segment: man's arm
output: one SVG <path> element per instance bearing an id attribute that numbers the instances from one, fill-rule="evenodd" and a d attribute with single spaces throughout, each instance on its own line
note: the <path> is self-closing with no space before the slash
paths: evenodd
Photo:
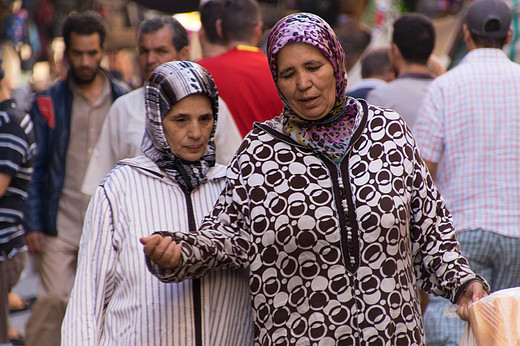
<path id="1" fill-rule="evenodd" d="M 0 198 L 3 197 L 12 180 L 12 176 L 6 173 L 0 172 Z"/>
<path id="2" fill-rule="evenodd" d="M 435 179 L 437 166 L 437 163 L 432 162 L 427 160 L 424 160 L 425 163 L 428 169 L 430 174 L 432 177 L 432 179 Z"/>
<path id="3" fill-rule="evenodd" d="M 43 205 L 43 180 L 48 169 L 48 155 L 47 151 L 48 141 L 48 134 L 49 128 L 54 126 L 54 112 L 52 107 L 47 112 L 47 119 L 43 116 L 38 105 L 38 98 L 41 97 L 52 106 L 52 101 L 49 96 L 43 95 L 37 97 L 33 104 L 31 111 L 31 117 L 33 122 L 37 140 L 38 148 L 34 161 L 34 169 L 31 181 L 28 188 L 28 195 L 24 216 L 24 224 L 26 231 L 25 240 L 30 253 L 43 253 L 45 249 L 45 242 L 43 216 L 43 211 L 46 206 Z"/>

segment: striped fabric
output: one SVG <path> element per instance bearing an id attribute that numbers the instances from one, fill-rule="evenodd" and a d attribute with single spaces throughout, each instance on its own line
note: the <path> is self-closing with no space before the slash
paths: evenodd
<path id="1" fill-rule="evenodd" d="M 145 85 L 145 102 L 146 116 L 145 131 L 141 147 L 144 155 L 150 158 L 186 191 L 191 191 L 205 181 L 205 177 L 208 170 L 215 165 L 215 144 L 214 140 L 218 119 L 218 92 L 214 82 L 209 72 L 199 65 L 189 61 L 173 61 L 167 62 L 156 68 Z M 168 143 L 162 122 L 164 118 L 171 109 L 175 105 L 183 98 L 194 94 L 202 94 L 208 96 L 212 106 L 214 123 L 205 154 L 197 162 L 188 162 L 179 157 L 176 157 Z"/>
<path id="2" fill-rule="evenodd" d="M 452 214 L 457 232 L 479 228 L 511 237 L 520 237 L 520 65 L 510 61 L 500 49 L 477 49 L 468 53 L 457 67 L 433 81 L 420 108 L 418 118 L 413 128 L 413 132 L 424 159 L 438 164 L 436 182 Z"/>
<path id="3" fill-rule="evenodd" d="M 107 177 L 95 193 L 89 206 L 81 240 L 76 280 L 62 328 L 62 345 L 194 345 L 194 320 L 191 280 L 176 284 L 163 284 L 148 271 L 139 237 L 150 235 L 144 230 L 188 230 L 186 198 L 180 187 L 162 173 L 150 159 L 142 156 L 122 161 Z M 203 340 L 205 345 L 252 345 L 253 336 L 248 277 L 247 271 L 218 271 L 201 279 Z M 202 219 L 212 208 L 224 184 L 225 168 L 218 165 L 210 169 L 207 182 L 191 193 L 197 227 Z"/>
<path id="4" fill-rule="evenodd" d="M 24 206 L 27 198 L 27 190 L 33 170 L 33 158 L 36 150 L 35 137 L 33 131 L 33 124 L 29 115 L 17 109 L 12 99 L 0 103 L 0 172 L 11 176 L 11 181 L 5 192 L 0 199 L 0 261 L 6 257 L 10 258 L 19 252 L 25 250 L 23 239 L 24 230 L 22 224 Z"/>
<path id="5" fill-rule="evenodd" d="M 507 288 L 520 286 L 520 266 L 516 264 L 520 255 L 520 238 L 512 238 L 478 229 L 473 231 L 458 233 L 457 239 L 465 256 L 468 260 L 472 269 L 484 277 L 489 284 L 492 292 Z M 428 346 L 458 346 L 461 339 L 466 322 L 458 318 L 452 318 L 444 316 L 444 312 L 451 302 L 441 297 L 430 296 L 430 301 L 424 316 L 426 342 Z"/>

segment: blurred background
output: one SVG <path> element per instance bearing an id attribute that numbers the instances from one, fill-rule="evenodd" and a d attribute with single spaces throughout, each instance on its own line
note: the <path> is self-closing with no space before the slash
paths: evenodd
<path id="1" fill-rule="evenodd" d="M 0 48 L 6 80 L 16 99 L 29 103 L 19 105 L 24 109 L 29 109 L 32 98 L 23 96 L 47 89 L 56 80 L 66 75 L 67 66 L 63 58 L 64 44 L 61 35 L 61 27 L 69 13 L 91 10 L 99 13 L 105 21 L 107 29 L 107 44 L 102 64 L 105 69 L 134 88 L 141 86 L 142 81 L 137 64 L 136 36 L 139 25 L 146 18 L 166 14 L 175 16 L 189 32 L 191 59 L 196 61 L 201 55 L 198 33 L 200 25 L 198 11 L 201 0 L 0 0 Z M 461 35 L 462 20 L 469 0 L 258 0 L 261 7 L 266 36 L 273 25 L 281 18 L 289 13 L 303 11 L 315 13 L 325 19 L 333 27 L 345 50 L 349 86 L 354 85 L 360 78 L 360 59 L 368 48 L 390 44 L 392 23 L 401 13 L 418 12 L 425 14 L 433 20 L 437 35 L 434 55 L 445 69 L 449 69 L 457 64 L 466 52 Z M 14 291 L 26 299 L 36 296 L 37 275 L 34 262 L 30 261 Z M 505 0 L 512 7 L 514 36 L 511 44 L 505 48 L 506 54 L 514 61 L 519 61 L 518 46 L 520 27 L 518 16 L 520 0 Z M 30 311 L 22 311 L 11 315 L 11 326 L 22 335 Z"/>
<path id="2" fill-rule="evenodd" d="M 60 36 L 62 23 L 68 14 L 75 11 L 93 10 L 101 14 L 106 23 L 108 31 L 107 48 L 103 66 L 119 78 L 134 87 L 140 86 L 142 81 L 135 63 L 137 29 L 142 19 L 159 14 L 171 14 L 181 21 L 190 33 L 192 61 L 200 57 L 197 35 L 200 24 L 197 10 L 200 4 L 199 0 L 60 0 L 0 0 L 0 25 L 1 52 L 12 91 L 30 83 L 34 91 L 44 90 L 55 80 L 63 76 L 66 70 L 63 59 L 63 43 Z M 292 12 L 305 11 L 318 14 L 332 25 L 343 44 L 346 52 L 346 67 L 349 72 L 349 85 L 359 78 L 356 63 L 367 47 L 389 43 L 391 23 L 400 13 L 416 11 L 424 13 L 434 20 L 439 33 L 437 46 L 434 53 L 448 68 L 456 56 L 456 44 L 460 29 L 460 17 L 465 1 L 460 0 L 293 0 L 259 0 L 262 10 L 266 33 L 280 18 Z"/>

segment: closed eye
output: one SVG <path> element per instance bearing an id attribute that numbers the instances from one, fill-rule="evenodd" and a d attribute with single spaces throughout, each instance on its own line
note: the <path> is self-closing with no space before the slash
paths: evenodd
<path id="1" fill-rule="evenodd" d="M 291 67 L 291 69 L 286 69 L 280 72 L 279 74 L 279 78 L 286 79 L 292 77 L 294 75 L 294 71 Z"/>

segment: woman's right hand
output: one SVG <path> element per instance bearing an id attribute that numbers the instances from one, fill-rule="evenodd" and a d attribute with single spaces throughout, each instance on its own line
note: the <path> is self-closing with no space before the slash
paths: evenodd
<path id="1" fill-rule="evenodd" d="M 152 261 L 164 269 L 174 269 L 178 267 L 180 263 L 181 251 L 181 245 L 175 242 L 172 237 L 168 236 L 165 237 L 159 234 L 155 234 L 147 237 L 140 238 L 140 242 L 144 245 L 144 251 L 146 256 Z"/>

